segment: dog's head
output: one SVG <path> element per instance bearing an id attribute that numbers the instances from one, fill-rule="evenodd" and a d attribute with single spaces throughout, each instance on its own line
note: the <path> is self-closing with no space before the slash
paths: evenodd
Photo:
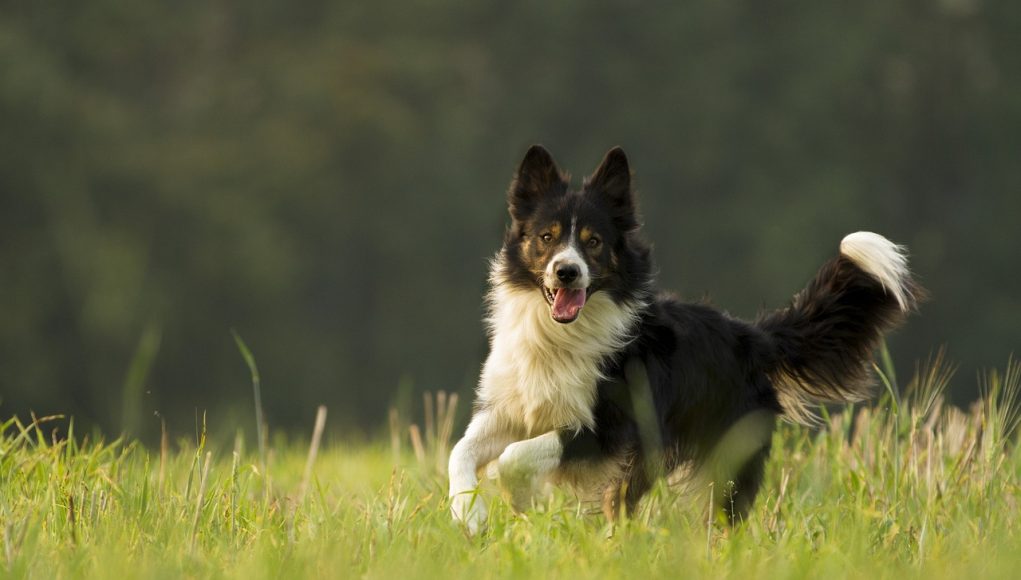
<path id="1" fill-rule="evenodd" d="M 569 176 L 560 170 L 549 152 L 536 144 L 528 150 L 517 171 L 508 193 L 509 210 L 512 220 L 503 248 L 503 280 L 518 287 L 533 290 L 549 304 L 551 318 L 560 323 L 571 323 L 580 316 L 588 299 L 596 292 L 608 292 L 615 301 L 642 299 L 648 291 L 651 266 L 648 247 L 638 238 L 639 223 L 628 160 L 621 148 L 610 149 L 596 170 L 585 180 L 580 191 L 570 190 Z"/>

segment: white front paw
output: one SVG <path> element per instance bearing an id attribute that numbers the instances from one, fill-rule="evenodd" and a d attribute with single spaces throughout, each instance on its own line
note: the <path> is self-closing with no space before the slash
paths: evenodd
<path id="1" fill-rule="evenodd" d="M 499 483 L 504 496 L 509 500 L 514 510 L 521 513 L 531 505 L 535 493 L 537 474 L 534 466 L 529 464 L 521 452 L 522 448 L 521 444 L 512 444 L 502 453 L 498 460 L 499 472 Z"/>
<path id="2" fill-rule="evenodd" d="M 508 445 L 497 460 L 500 479 L 504 482 L 510 481 L 519 484 L 531 481 L 536 476 L 537 472 L 536 466 L 530 463 L 527 453 L 527 447 L 521 442 Z"/>
<path id="3" fill-rule="evenodd" d="M 477 535 L 480 531 L 484 530 L 487 518 L 487 509 L 485 503 L 479 494 L 474 489 L 451 496 L 451 512 L 454 520 L 464 524 L 471 535 Z"/>

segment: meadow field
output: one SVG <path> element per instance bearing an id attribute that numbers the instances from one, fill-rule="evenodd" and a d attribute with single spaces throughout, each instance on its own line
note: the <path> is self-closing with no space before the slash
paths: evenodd
<path id="1" fill-rule="evenodd" d="M 966 410 L 944 404 L 942 394 L 949 382 L 959 380 L 937 356 L 900 389 L 890 370 L 880 374 L 880 396 L 872 403 L 824 412 L 819 430 L 785 424 L 776 432 L 765 487 L 745 525 L 730 530 L 706 508 L 711 491 L 694 480 L 661 484 L 633 515 L 612 526 L 591 506 L 581 504 L 561 489 L 526 513 L 514 515 L 489 481 L 485 490 L 492 516 L 486 533 L 470 538 L 448 516 L 444 462 L 451 438 L 456 399 L 430 395 L 425 421 L 391 415 L 392 437 L 363 444 L 321 438 L 324 412 L 302 442 L 274 434 L 263 448 L 243 445 L 243 436 L 219 440 L 200 431 L 150 448 L 129 440 L 103 441 L 75 434 L 68 418 L 12 418 L 3 423 L 0 438 L 0 575 L 7 577 L 98 578 L 486 577 L 601 578 L 700 577 L 781 578 L 1017 577 L 1021 568 L 1021 457 L 1016 434 L 1021 364 L 979 377 L 984 397 Z"/>

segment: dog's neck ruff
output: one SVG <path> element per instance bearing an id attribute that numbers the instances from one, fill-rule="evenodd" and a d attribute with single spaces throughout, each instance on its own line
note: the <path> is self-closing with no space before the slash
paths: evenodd
<path id="1" fill-rule="evenodd" d="M 603 377 L 603 363 L 607 357 L 627 345 L 634 337 L 638 319 L 645 306 L 641 301 L 616 303 L 607 292 L 595 292 L 576 321 L 563 325 L 552 320 L 549 307 L 538 288 L 530 290 L 512 287 L 501 279 L 499 260 L 494 269 L 491 289 L 488 295 L 491 351 L 482 371 L 479 388 L 479 403 L 493 411 L 512 430 L 531 436 L 555 429 L 594 428 L 593 406 L 595 402 L 597 381 Z"/>

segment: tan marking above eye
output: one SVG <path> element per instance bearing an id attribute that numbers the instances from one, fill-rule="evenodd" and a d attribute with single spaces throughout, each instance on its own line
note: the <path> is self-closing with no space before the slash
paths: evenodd
<path id="1" fill-rule="evenodd" d="M 559 238 L 562 231 L 562 227 L 561 224 L 555 222 L 549 226 L 547 230 L 540 230 L 541 232 L 538 237 L 543 242 L 548 244 L 551 243 Z"/>
<path id="2" fill-rule="evenodd" d="M 598 249 L 601 244 L 601 239 L 588 227 L 583 227 L 580 233 L 580 238 L 585 247 L 589 249 Z"/>

